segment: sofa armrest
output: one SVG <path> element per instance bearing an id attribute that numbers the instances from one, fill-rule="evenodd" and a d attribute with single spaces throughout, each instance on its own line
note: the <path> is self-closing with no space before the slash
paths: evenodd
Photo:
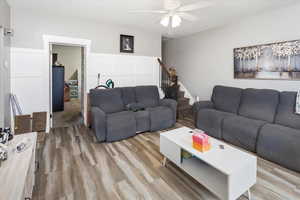
<path id="1" fill-rule="evenodd" d="M 177 107 L 177 101 L 176 101 L 172 99 L 161 99 L 159 103 L 161 107 L 162 106 L 166 106 L 170 108 L 173 112 L 173 117 L 174 123 L 176 123 Z"/>
<path id="2" fill-rule="evenodd" d="M 91 107 L 92 119 L 92 128 L 94 131 L 97 141 L 101 142 L 106 140 L 106 113 L 98 107 Z"/>
<path id="3" fill-rule="evenodd" d="M 197 101 L 199 102 L 195 102 L 193 105 L 193 108 L 192 109 L 194 114 L 198 113 L 199 110 L 209 108 L 214 108 L 214 106 L 213 102 L 209 101 Z"/>
<path id="4" fill-rule="evenodd" d="M 195 122 L 196 123 L 197 123 L 197 119 L 198 113 L 201 109 L 205 109 L 214 108 L 214 105 L 212 101 L 200 101 L 196 102 L 193 104 L 192 111 Z"/>

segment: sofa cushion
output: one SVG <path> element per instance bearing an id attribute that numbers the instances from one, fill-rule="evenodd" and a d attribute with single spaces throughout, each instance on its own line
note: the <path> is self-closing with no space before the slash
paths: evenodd
<path id="1" fill-rule="evenodd" d="M 159 97 L 158 88 L 155 86 L 137 86 L 135 89 L 137 103 L 141 103 L 147 107 L 153 107 L 158 106 L 159 102 Z"/>
<path id="2" fill-rule="evenodd" d="M 247 118 L 240 116 L 235 116 L 237 117 L 233 117 L 224 119 L 222 133 L 223 139 L 228 142 L 232 144 L 243 148 L 250 151 L 255 152 L 256 150 L 257 137 L 260 130 L 262 126 L 266 124 L 268 122 L 263 121 L 255 120 Z"/>
<path id="3" fill-rule="evenodd" d="M 274 124 L 266 124 L 261 130 L 258 138 L 257 149 L 257 154 L 262 157 L 268 160 L 272 161 L 292 170 L 300 172 L 300 152 L 299 148 L 300 146 L 300 131 L 296 129 Z"/>
<path id="4" fill-rule="evenodd" d="M 152 131 L 156 131 L 164 129 L 169 128 L 174 125 L 173 114 L 173 112 L 171 108 L 164 106 L 157 106 L 159 107 L 154 107 L 148 108 L 145 110 L 149 111 L 150 117 L 150 130 Z"/>
<path id="5" fill-rule="evenodd" d="M 121 90 L 118 88 L 114 88 L 116 89 L 96 89 L 90 90 L 90 100 L 91 106 L 95 106 L 98 107 L 106 113 L 110 113 L 119 112 L 124 110 L 124 105 L 122 99 Z"/>
<path id="6" fill-rule="evenodd" d="M 136 123 L 135 116 L 134 112 L 128 111 L 124 111 L 122 112 L 115 113 L 109 114 L 107 116 L 107 128 L 106 141 L 110 142 L 120 140 L 136 135 Z"/>
<path id="7" fill-rule="evenodd" d="M 202 109 L 198 112 L 197 116 L 196 127 L 204 131 L 209 135 L 216 138 L 221 139 L 222 137 L 222 126 L 224 118 L 233 117 L 237 115 L 231 113 L 219 111 L 214 109 Z"/>
<path id="8" fill-rule="evenodd" d="M 136 103 L 135 88 L 136 87 L 121 87 L 123 88 L 119 88 L 121 89 L 122 97 L 124 105 L 127 105 L 132 103 Z"/>
<path id="9" fill-rule="evenodd" d="M 173 113 L 173 122 L 176 123 L 177 115 L 177 105 L 178 105 L 176 100 L 172 99 L 170 99 L 164 98 L 166 99 L 161 99 L 159 103 L 160 106 L 165 106 L 171 109 Z"/>
<path id="10" fill-rule="evenodd" d="M 238 88 L 221 86 L 215 86 L 213 90 L 212 101 L 213 102 L 216 109 L 221 111 L 233 113 L 237 114 L 240 103 L 240 100 L 242 92 L 242 89 Z"/>
<path id="11" fill-rule="evenodd" d="M 293 128 L 298 129 L 300 129 L 300 115 L 295 114 L 295 109 L 297 92 L 281 92 L 280 95 L 280 102 L 278 107 L 276 116 L 275 121 L 275 123 L 279 124 Z"/>
<path id="12" fill-rule="evenodd" d="M 150 129 L 150 118 L 149 111 L 137 111 L 139 112 L 135 112 L 136 126 L 136 132 L 142 132 L 149 131 Z"/>
<path id="13" fill-rule="evenodd" d="M 279 92 L 274 90 L 264 89 L 245 89 L 242 93 L 241 104 L 239 110 L 239 115 L 240 115 L 254 119 L 266 121 L 272 123 L 274 122 L 276 112 L 279 101 Z"/>

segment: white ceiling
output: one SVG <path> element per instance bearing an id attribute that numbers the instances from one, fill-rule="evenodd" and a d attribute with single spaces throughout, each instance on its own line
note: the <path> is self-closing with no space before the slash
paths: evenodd
<path id="1" fill-rule="evenodd" d="M 37 12 L 54 15 L 83 18 L 85 19 L 96 20 L 100 22 L 110 22 L 122 25 L 130 26 L 161 33 L 165 36 L 169 36 L 166 28 L 160 26 L 159 22 L 161 15 L 159 14 L 155 14 L 129 13 L 130 10 L 143 9 L 163 9 L 163 0 L 7 0 L 13 9 L 22 9 L 31 12 Z M 240 20 L 241 18 L 271 9 L 275 9 L 293 3 L 299 2 L 299 0 L 208 0 L 216 3 L 215 6 L 191 12 L 190 13 L 198 16 L 199 20 L 195 22 L 184 21 L 181 26 L 173 30 L 172 37 L 177 37 L 191 34 L 225 24 Z M 194 3 L 200 0 L 182 0 L 182 4 Z"/>

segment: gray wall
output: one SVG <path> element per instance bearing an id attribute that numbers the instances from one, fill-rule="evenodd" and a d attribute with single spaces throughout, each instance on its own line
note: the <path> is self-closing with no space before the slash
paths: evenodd
<path id="1" fill-rule="evenodd" d="M 0 127 L 7 126 L 11 125 L 10 124 L 10 107 L 9 103 L 10 83 L 10 38 L 8 37 L 4 37 L 1 32 L 0 35 L 0 87 Z M 0 0 L 0 26 L 7 28 L 11 27 L 10 26 L 10 9 L 6 1 L 4 0 Z"/>
<path id="2" fill-rule="evenodd" d="M 217 84 L 221 84 L 240 87 L 244 88 L 248 87 L 259 88 L 271 88 L 279 90 L 295 90 L 300 89 L 300 81 L 266 80 L 237 80 L 233 78 L 233 48 L 280 41 L 300 39 L 300 28 L 299 24 L 300 14 L 300 3 L 292 6 L 282 8 L 257 15 L 240 21 L 238 20 L 230 25 L 210 30 L 186 37 L 171 40 L 164 42 L 163 55 L 168 66 L 176 67 L 179 74 L 179 78 L 188 89 L 192 95 L 198 95 L 202 99 L 206 99 L 210 98 L 213 86 Z"/>
<path id="3" fill-rule="evenodd" d="M 53 53 L 57 53 L 58 57 L 58 62 L 64 66 L 65 68 L 65 81 L 66 81 L 70 80 L 71 76 L 76 72 L 77 69 L 78 73 L 78 76 L 80 76 L 81 66 L 81 47 L 75 46 L 69 46 L 57 45 L 53 45 L 52 47 L 52 51 Z"/>
<path id="4" fill-rule="evenodd" d="M 92 53 L 108 53 L 117 54 L 120 52 L 119 47 L 119 40 L 120 34 L 127 34 L 135 36 L 135 55 L 156 56 L 161 56 L 161 34 L 148 32 L 145 31 L 117 25 L 107 24 L 90 20 L 84 20 L 72 18 L 61 17 L 53 15 L 52 16 L 42 15 L 25 12 L 20 9 L 12 9 L 12 25 L 15 30 L 15 36 L 12 41 L 12 47 L 43 49 L 43 42 L 42 38 L 43 34 L 63 36 L 80 38 L 92 40 Z"/>

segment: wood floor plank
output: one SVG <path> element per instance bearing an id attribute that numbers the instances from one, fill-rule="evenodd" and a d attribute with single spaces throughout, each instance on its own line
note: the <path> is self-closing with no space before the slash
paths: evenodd
<path id="1" fill-rule="evenodd" d="M 142 200 L 146 199 L 157 200 L 163 199 L 186 200 L 218 200 L 215 196 L 187 174 L 181 170 L 174 164 L 168 162 L 167 167 L 162 167 L 161 162 L 163 157 L 159 151 L 159 133 L 164 131 L 149 133 L 141 133 L 134 137 L 122 141 L 111 143 L 97 143 L 90 130 L 80 125 L 53 129 L 45 138 L 44 144 L 40 146 L 41 156 L 38 157 L 40 163 L 40 167 L 36 174 L 36 184 L 33 197 L 34 200 L 86 200 L 136 200 Z M 260 158 L 258 160 L 258 172 L 257 183 L 251 188 L 252 194 L 254 200 L 296 200 L 300 199 L 300 174 L 286 169 Z M 190 121 L 180 120 L 174 127 L 180 127 L 184 125 L 194 127 Z M 246 196 L 241 196 L 238 200 L 246 200 Z"/>
<path id="2" fill-rule="evenodd" d="M 152 163 L 148 162 L 151 160 L 145 160 L 145 155 L 143 152 L 143 151 L 136 153 L 138 152 L 133 152 L 129 150 L 131 149 L 126 148 L 126 146 L 120 143 L 119 144 L 117 147 L 119 150 L 127 159 L 145 178 L 149 183 L 152 183 L 156 177 L 152 171 L 151 168 Z"/>
<path id="3" fill-rule="evenodd" d="M 141 195 L 125 180 L 124 180 L 118 183 L 118 190 L 123 200 L 124 199 L 128 199 L 137 200 L 142 199 L 142 195 Z"/>
<path id="4" fill-rule="evenodd" d="M 178 195 L 176 190 L 172 189 L 165 181 L 160 178 L 158 179 L 156 179 L 152 184 L 155 189 L 155 191 L 157 191 L 161 198 L 165 200 L 171 199 L 174 200 L 183 200 L 183 198 Z"/>

